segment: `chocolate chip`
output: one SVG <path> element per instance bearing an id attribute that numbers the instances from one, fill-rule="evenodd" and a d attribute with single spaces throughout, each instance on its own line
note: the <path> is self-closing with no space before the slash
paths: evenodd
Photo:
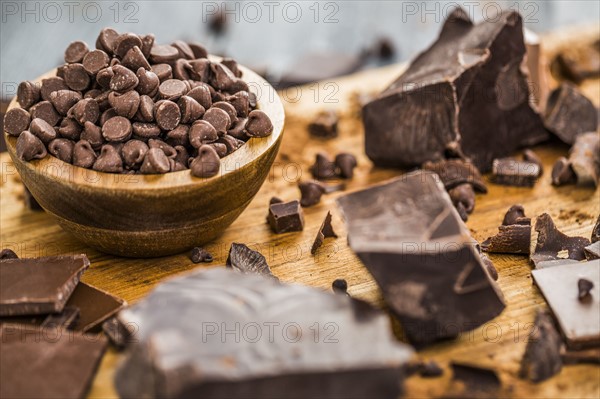
<path id="1" fill-rule="evenodd" d="M 191 78 L 197 81 L 207 83 L 211 80 L 212 75 L 211 66 L 212 63 L 207 59 L 196 59 L 198 60 L 193 60 L 188 63 L 188 72 Z"/>
<path id="2" fill-rule="evenodd" d="M 224 110 L 228 115 L 230 119 L 232 126 L 237 120 L 237 112 L 233 105 L 227 102 L 224 101 L 214 102 L 213 107 L 215 107 Z"/>
<path id="3" fill-rule="evenodd" d="M 184 82 L 180 80 L 174 79 L 170 79 L 161 83 L 158 90 L 161 98 L 170 100 L 175 101 L 185 94 L 188 90 L 188 89 Z"/>
<path id="4" fill-rule="evenodd" d="M 448 190 L 448 193 L 455 207 L 460 203 L 468 214 L 472 213 L 474 209 L 475 203 L 475 194 L 472 185 L 465 183 Z"/>
<path id="5" fill-rule="evenodd" d="M 162 150 L 168 158 L 173 158 L 177 155 L 177 151 L 171 146 L 162 140 L 158 139 L 150 139 L 149 141 L 148 139 L 148 144 L 149 148 L 158 148 Z"/>
<path id="6" fill-rule="evenodd" d="M 212 105 L 212 99 L 209 87 L 205 84 L 200 84 L 189 91 L 186 95 L 194 99 L 201 105 L 206 109 L 209 109 Z"/>
<path id="7" fill-rule="evenodd" d="M 61 122 L 61 124 L 58 130 L 60 137 L 66 138 L 72 140 L 79 140 L 82 132 L 82 126 L 78 122 L 71 118 L 64 118 Z"/>
<path id="8" fill-rule="evenodd" d="M 344 279 L 337 279 L 333 281 L 332 285 L 332 289 L 334 293 L 339 294 L 347 294 L 348 285 L 346 280 Z"/>
<path id="9" fill-rule="evenodd" d="M 126 142 L 121 150 L 121 154 L 124 162 L 125 167 L 128 169 L 138 169 L 142 164 L 149 149 L 148 145 L 142 141 L 134 139 Z"/>
<path id="10" fill-rule="evenodd" d="M 104 69 L 108 67 L 110 62 L 110 57 L 104 50 L 97 49 L 87 53 L 83 59 L 82 64 L 87 73 L 91 75 L 95 75 Z"/>
<path id="11" fill-rule="evenodd" d="M 153 71 L 149 71 L 143 68 L 139 68 L 136 73 L 139 82 L 136 88 L 137 92 L 143 95 L 147 95 L 151 97 L 154 97 L 158 91 L 158 89 L 160 82 L 159 77 Z"/>
<path id="12" fill-rule="evenodd" d="M 72 157 L 72 162 L 74 166 L 85 168 L 91 168 L 96 160 L 96 155 L 93 148 L 89 141 L 83 139 L 74 144 L 73 150 Z"/>
<path id="13" fill-rule="evenodd" d="M 102 132 L 103 136 L 107 141 L 112 142 L 123 142 L 131 137 L 132 131 L 132 127 L 131 122 L 126 118 L 121 116 L 117 116 L 108 120 L 102 127 Z M 103 149 L 107 146 L 105 145 Z"/>
<path id="14" fill-rule="evenodd" d="M 188 44 L 193 53 L 193 57 L 194 59 L 207 58 L 208 54 L 208 53 L 205 47 L 198 43 L 193 42 Z"/>
<path id="15" fill-rule="evenodd" d="M 118 32 L 111 28 L 105 28 L 101 30 L 101 31 L 96 41 L 96 48 L 103 50 L 112 56 L 114 47 L 116 41 L 119 36 Z"/>
<path id="16" fill-rule="evenodd" d="M 533 187 L 541 173 L 539 166 L 537 164 L 518 160 L 511 158 L 502 158 L 500 159 L 494 159 L 492 169 L 492 181 L 497 184 L 507 185 L 521 187 Z"/>
<path id="17" fill-rule="evenodd" d="M 237 122 L 228 130 L 227 134 L 239 140 L 247 141 L 249 138 L 246 133 L 245 127 L 247 122 L 247 118 L 238 118 Z"/>
<path id="18" fill-rule="evenodd" d="M 20 108 L 12 108 L 5 114 L 4 119 L 4 130 L 10 135 L 14 136 L 18 136 L 24 131 L 28 129 L 31 120 L 31 116 L 29 112 L 24 109 Z"/>
<path id="19" fill-rule="evenodd" d="M 168 132 L 165 137 L 165 141 L 169 144 L 173 146 L 187 146 L 189 143 L 189 131 L 190 127 L 188 125 L 180 124 L 174 129 Z"/>
<path id="20" fill-rule="evenodd" d="M 209 109 L 205 112 L 203 116 L 203 120 L 209 123 L 216 129 L 219 134 L 225 134 L 231 125 L 231 121 L 228 114 L 222 109 L 213 107 Z"/>
<path id="21" fill-rule="evenodd" d="M 134 117 L 138 110 L 140 103 L 140 96 L 138 92 L 134 90 L 131 90 L 124 93 L 111 92 L 109 95 L 108 100 L 111 106 L 115 111 L 118 115 L 130 119 Z"/>
<path id="22" fill-rule="evenodd" d="M 138 111 L 135 116 L 135 120 L 142 122 L 154 122 L 154 102 L 149 96 L 145 95 L 140 95 L 140 103 L 138 109 Z"/>
<path id="23" fill-rule="evenodd" d="M 153 63 L 157 64 L 164 63 L 168 63 L 177 59 L 179 55 L 179 50 L 171 45 L 154 45 L 150 52 L 150 58 Z"/>
<path id="24" fill-rule="evenodd" d="M 590 292 L 594 287 L 594 286 L 593 282 L 589 280 L 584 278 L 580 278 L 578 281 L 578 299 L 581 301 L 585 300 L 590 294 Z"/>
<path id="25" fill-rule="evenodd" d="M 267 114 L 260 110 L 254 110 L 249 113 L 248 120 L 246 124 L 246 131 L 248 136 L 253 137 L 265 137 L 270 135 L 273 131 L 273 126 L 271 121 Z"/>
<path id="26" fill-rule="evenodd" d="M 146 153 L 142 164 L 140 168 L 140 172 L 144 174 L 162 174 L 166 173 L 170 171 L 170 165 L 168 157 L 165 154 L 160 148 L 150 148 Z"/>
<path id="27" fill-rule="evenodd" d="M 181 123 L 191 123 L 202 117 L 204 115 L 205 111 L 204 107 L 191 97 L 187 96 L 183 96 L 179 99 L 178 103 L 181 113 Z"/>
<path id="28" fill-rule="evenodd" d="M 217 153 L 220 159 L 228 155 L 228 149 L 226 145 L 222 143 L 215 142 L 211 143 L 205 144 L 212 147 Z"/>
<path id="29" fill-rule="evenodd" d="M 158 76 L 160 82 L 162 82 L 169 79 L 172 79 L 173 76 L 172 71 L 172 67 L 168 64 L 154 64 L 151 68 L 154 73 Z"/>
<path id="30" fill-rule="evenodd" d="M 211 85 L 216 89 L 224 91 L 228 91 L 233 85 L 236 80 L 236 77 L 231 70 L 222 64 L 216 63 L 211 63 L 210 67 L 212 74 Z"/>
<path id="31" fill-rule="evenodd" d="M 220 167 L 220 160 L 218 155 L 212 146 L 202 145 L 198 150 L 198 155 L 192 162 L 190 166 L 191 171 L 192 175 L 197 177 L 204 178 L 208 178 L 217 175 L 219 171 Z"/>
<path id="32" fill-rule="evenodd" d="M 52 126 L 56 126 L 60 120 L 60 116 L 50 101 L 43 101 L 36 104 L 30 108 L 31 116 L 33 118 L 39 118 L 44 120 Z"/>
<path id="33" fill-rule="evenodd" d="M 47 78 L 42 80 L 42 84 L 40 90 L 40 94 L 43 100 L 48 101 L 50 100 L 50 94 L 55 91 L 62 90 L 68 90 L 69 88 L 63 79 L 59 77 L 53 77 Z"/>
<path id="34" fill-rule="evenodd" d="M 175 128 L 180 122 L 181 118 L 181 113 L 179 108 L 176 103 L 169 100 L 166 100 L 160 103 L 155 103 L 155 118 L 156 122 L 161 129 L 166 130 L 171 130 Z"/>
<path id="35" fill-rule="evenodd" d="M 142 48 L 142 42 L 139 36 L 135 34 L 131 33 L 123 33 L 117 37 L 114 41 L 113 46 L 113 51 L 115 55 L 121 59 L 123 59 L 129 51 L 131 49 L 135 47 Z"/>
<path id="36" fill-rule="evenodd" d="M 245 144 L 245 142 L 237 139 L 227 134 L 226 134 L 222 136 L 217 140 L 217 143 L 221 143 L 225 145 L 227 149 L 227 154 L 229 154 L 235 151 Z"/>
<path id="37" fill-rule="evenodd" d="M 56 111 L 62 116 L 66 116 L 69 111 L 78 101 L 82 100 L 82 96 L 79 92 L 70 90 L 60 90 L 51 93 L 50 100 Z"/>
<path id="38" fill-rule="evenodd" d="M 576 182 L 576 177 L 571 165 L 569 161 L 564 157 L 560 157 L 555 163 L 551 172 L 552 184 L 556 186 L 560 186 L 568 184 L 572 184 Z"/>
<path id="39" fill-rule="evenodd" d="M 14 259 L 18 259 L 18 257 L 16 253 L 10 249 L 2 249 L 2 251 L 0 251 L 0 260 Z"/>
<path id="40" fill-rule="evenodd" d="M 147 140 L 151 138 L 158 138 L 161 132 L 160 129 L 156 124 L 152 123 L 146 123 L 134 122 L 132 126 L 134 137 L 144 140 Z"/>
<path id="41" fill-rule="evenodd" d="M 249 100 L 249 93 L 244 91 L 240 91 L 230 96 L 226 99 L 235 109 L 238 117 L 243 118 L 247 118 L 249 111 L 250 107 Z"/>
<path id="42" fill-rule="evenodd" d="M 308 182 L 299 182 L 298 184 L 301 194 L 301 198 L 300 202 L 302 207 L 308 207 L 313 206 L 320 202 L 321 197 L 325 191 L 323 186 L 319 183 L 310 181 Z"/>
<path id="43" fill-rule="evenodd" d="M 94 123 L 98 120 L 100 113 L 99 106 L 96 100 L 87 98 L 89 99 L 83 99 L 76 103 L 73 107 L 73 116 L 82 126 L 86 122 L 90 122 Z"/>
<path id="44" fill-rule="evenodd" d="M 127 68 L 121 65 L 116 65 L 111 68 L 114 74 L 111 79 L 109 86 L 111 90 L 121 92 L 125 92 L 134 89 L 139 84 L 139 80 L 134 72 Z"/>
<path id="45" fill-rule="evenodd" d="M 308 130 L 310 134 L 315 137 L 327 139 L 337 137 L 338 135 L 338 123 L 339 119 L 336 112 L 333 110 L 326 110 L 318 114 L 313 121 L 310 122 L 308 126 Z"/>
<path id="46" fill-rule="evenodd" d="M 100 154 L 97 158 L 93 165 L 93 169 L 100 172 L 115 173 L 119 173 L 123 172 L 123 161 L 116 148 L 111 145 L 107 144 L 108 145 L 103 145 Z"/>
<path id="47" fill-rule="evenodd" d="M 174 41 L 171 45 L 178 50 L 179 54 L 177 55 L 181 58 L 190 59 L 192 59 L 196 58 L 193 51 L 189 45 L 185 42 L 180 40 Z"/>
<path id="48" fill-rule="evenodd" d="M 37 137 L 44 143 L 48 143 L 55 139 L 57 134 L 53 126 L 49 124 L 44 120 L 40 118 L 36 118 L 31 121 L 31 123 L 29 127 L 29 131 Z"/>
<path id="49" fill-rule="evenodd" d="M 20 106 L 25 109 L 29 109 L 33 105 L 39 101 L 40 97 L 40 87 L 35 83 L 28 81 L 23 81 L 18 85 L 17 94 L 17 100 Z"/>
<path id="50" fill-rule="evenodd" d="M 89 142 L 93 149 L 99 150 L 104 142 L 104 140 L 101 127 L 97 126 L 90 122 L 86 122 L 84 125 L 83 131 L 81 132 L 80 139 Z"/>
<path id="51" fill-rule="evenodd" d="M 85 56 L 89 51 L 87 44 L 81 41 L 75 41 L 70 43 L 65 51 L 64 57 L 65 63 L 79 63 L 83 60 Z"/>
<path id="52" fill-rule="evenodd" d="M 82 64 L 76 63 L 74 64 L 69 64 L 64 67 L 64 80 L 66 84 L 70 89 L 78 91 L 83 91 L 89 86 L 91 81 L 90 77 L 85 69 Z"/>
<path id="53" fill-rule="evenodd" d="M 304 218 L 302 209 L 299 202 L 295 200 L 290 202 L 273 204 L 269 206 L 269 213 L 267 220 L 274 233 L 278 234 L 297 231 L 302 231 L 304 226 Z"/>
<path id="54" fill-rule="evenodd" d="M 155 41 L 155 37 L 154 34 L 148 34 L 140 37 L 142 42 L 141 50 L 143 54 L 147 59 L 150 57 L 150 53 Z"/>
<path id="55" fill-rule="evenodd" d="M 239 69 L 238 64 L 234 59 L 230 58 L 222 58 L 224 59 L 220 62 L 224 65 L 238 78 L 242 78 L 242 71 Z"/>
<path id="56" fill-rule="evenodd" d="M 534 252 L 530 257 L 536 266 L 539 263 L 548 260 L 553 260 L 562 258 L 560 255 L 564 253 L 568 259 L 579 260 L 585 260 L 585 255 L 584 248 L 590 244 L 590 240 L 583 237 L 569 237 L 557 229 L 550 215 L 545 213 L 537 217 L 535 225 L 535 229 L 538 234 L 537 243 Z"/>
<path id="57" fill-rule="evenodd" d="M 337 167 L 339 176 L 343 178 L 349 179 L 353 179 L 353 169 L 357 166 L 357 162 L 355 156 L 351 154 L 347 153 L 341 153 L 335 156 L 335 166 Z"/>
<path id="58" fill-rule="evenodd" d="M 212 256 L 209 252 L 204 249 L 200 247 L 194 247 L 191 252 L 190 258 L 192 262 L 196 264 L 199 263 L 209 263 L 213 261 L 213 257 Z"/>
<path id="59" fill-rule="evenodd" d="M 315 255 L 318 249 L 323 243 L 326 238 L 337 238 L 338 236 L 334 231 L 331 223 L 332 217 L 329 211 L 328 212 L 318 231 L 315 239 L 311 248 L 311 254 Z"/>
<path id="60" fill-rule="evenodd" d="M 524 223 L 522 222 L 528 220 L 529 222 L 525 224 L 530 224 L 530 220 L 530 219 L 526 217 L 523 205 L 518 204 L 514 204 L 516 205 L 512 205 L 506 213 L 503 220 L 502 225 L 524 224 Z"/>
<path id="61" fill-rule="evenodd" d="M 311 166 L 310 170 L 314 178 L 320 180 L 332 179 L 337 177 L 336 168 L 335 163 L 330 160 L 326 153 L 317 153 L 315 163 Z"/>
<path id="62" fill-rule="evenodd" d="M 48 145 L 48 152 L 52 155 L 61 160 L 68 163 L 71 163 L 73 154 L 74 142 L 70 140 L 62 138 L 58 138 L 51 141 Z"/>
<path id="63" fill-rule="evenodd" d="M 18 157 L 23 160 L 28 161 L 35 159 L 40 159 L 44 158 L 47 154 L 46 148 L 41 140 L 29 131 L 25 130 L 19 136 L 17 140 L 16 147 L 16 152 Z"/>
<path id="64" fill-rule="evenodd" d="M 136 71 L 140 68 L 144 68 L 146 70 L 150 71 L 151 67 L 141 50 L 139 46 L 135 46 L 128 50 L 128 51 L 121 61 L 122 65 L 132 70 L 132 71 Z"/>

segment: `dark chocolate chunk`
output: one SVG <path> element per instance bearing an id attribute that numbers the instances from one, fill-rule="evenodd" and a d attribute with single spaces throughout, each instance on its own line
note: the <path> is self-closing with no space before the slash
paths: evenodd
<path id="1" fill-rule="evenodd" d="M 591 235 L 591 242 L 594 243 L 600 241 L 600 215 L 599 215 L 593 228 Z"/>
<path id="2" fill-rule="evenodd" d="M 65 63 L 81 63 L 85 56 L 89 51 L 88 47 L 86 43 L 81 41 L 75 41 L 70 43 L 65 51 L 64 57 Z"/>
<path id="3" fill-rule="evenodd" d="M 233 105 L 225 101 L 219 101 L 214 103 L 213 102 L 213 107 L 219 108 L 223 110 L 227 113 L 229 117 L 231 122 L 231 126 L 235 125 L 238 119 L 237 116 L 237 111 Z"/>
<path id="4" fill-rule="evenodd" d="M 500 314 L 505 306 L 500 290 L 489 275 L 479 254 L 473 245 L 468 230 L 455 211 L 449 197 L 435 173 L 420 170 L 402 176 L 395 180 L 344 196 L 338 199 L 347 223 L 349 244 L 373 276 L 383 292 L 384 299 L 394 315 L 398 318 L 408 339 L 412 342 L 422 345 L 441 339 L 455 337 L 462 331 L 473 329 Z M 477 312 L 473 311 L 473 303 L 478 303 Z"/>
<path id="5" fill-rule="evenodd" d="M 18 259 L 18 255 L 12 250 L 7 248 L 1 250 L 0 253 L 0 260 L 17 259 Z"/>
<path id="6" fill-rule="evenodd" d="M 202 117 L 204 115 L 205 111 L 204 107 L 191 97 L 187 96 L 183 96 L 179 99 L 178 104 L 182 115 L 181 119 L 181 123 L 191 123 Z"/>
<path id="7" fill-rule="evenodd" d="M 12 108 L 5 114 L 4 119 L 4 131 L 12 136 L 18 137 L 23 131 L 27 130 L 31 121 L 31 116 L 29 112 L 24 109 L 20 108 Z"/>
<path id="8" fill-rule="evenodd" d="M 326 153 L 321 152 L 316 155 L 315 162 L 310 168 L 310 170 L 314 178 L 320 180 L 335 179 L 337 176 L 336 166 L 334 162 L 330 160 Z"/>
<path id="9" fill-rule="evenodd" d="M 584 186 L 598 186 L 600 178 L 600 137 L 596 131 L 579 134 L 575 139 L 575 141 L 569 153 L 569 162 L 576 177 L 577 184 Z"/>
<path id="10" fill-rule="evenodd" d="M 552 180 L 552 184 L 556 186 L 560 186 L 568 184 L 572 184 L 576 182 L 576 176 L 570 162 L 565 157 L 561 157 L 554 163 L 551 175 Z"/>
<path id="11" fill-rule="evenodd" d="M 315 137 L 328 139 L 338 137 L 338 123 L 339 119 L 336 112 L 332 110 L 321 111 L 308 125 L 308 130 L 311 135 Z"/>
<path id="12" fill-rule="evenodd" d="M 121 312 L 118 317 L 123 324 L 134 323 L 140 328 L 135 337 L 138 342 L 128 346 L 125 360 L 116 373 L 116 388 L 121 397 L 164 397 L 173 396 L 207 398 L 261 397 L 302 399 L 316 397 L 324 399 L 354 397 L 397 398 L 400 393 L 403 376 L 402 370 L 412 354 L 412 350 L 392 337 L 388 318 L 380 311 L 363 302 L 344 295 L 334 295 L 310 287 L 282 284 L 262 275 L 238 273 L 221 267 L 189 274 L 161 284 L 148 296 L 137 304 Z M 331 330 L 325 327 L 327 322 L 339 327 L 331 340 L 325 340 Z M 319 339 L 314 335 L 315 322 L 319 325 Z M 174 366 L 166 359 L 178 358 Z M 232 333 L 239 327 L 238 338 Z M 264 350 L 256 351 L 258 345 Z"/>
<path id="13" fill-rule="evenodd" d="M 193 53 L 193 57 L 194 59 L 207 58 L 208 54 L 208 53 L 205 47 L 199 43 L 195 42 L 191 42 L 193 43 L 188 43 L 188 45 L 192 51 Z"/>
<path id="14" fill-rule="evenodd" d="M 483 179 L 478 169 L 474 164 L 458 159 L 448 159 L 435 162 L 427 162 L 422 165 L 422 168 L 436 173 L 439 177 L 445 188 L 449 190 L 462 184 L 468 183 L 472 185 L 475 190 L 481 193 L 487 193 L 487 188 Z"/>
<path id="15" fill-rule="evenodd" d="M 537 243 L 534 252 L 531 256 L 532 262 L 536 265 L 542 261 L 559 259 L 585 260 L 584 248 L 590 244 L 589 239 L 582 237 L 570 237 L 564 234 L 557 229 L 550 215 L 544 213 L 536 219 L 535 229 L 538 234 Z"/>
<path id="16" fill-rule="evenodd" d="M 47 329 L 55 329 L 59 330 L 64 329 L 72 329 L 77 322 L 80 313 L 78 308 L 69 306 L 66 306 L 60 314 L 54 314 L 48 315 L 42 323 L 40 327 Z"/>
<path id="17" fill-rule="evenodd" d="M 584 278 L 580 278 L 577 283 L 578 291 L 578 297 L 580 301 L 585 301 L 590 294 L 590 291 L 594 288 L 594 284 L 593 282 L 589 280 Z"/>
<path id="18" fill-rule="evenodd" d="M 155 104 L 155 119 L 157 124 L 161 129 L 166 130 L 171 130 L 175 128 L 179 123 L 181 119 L 181 112 L 177 104 L 170 100 L 166 100 Z"/>
<path id="19" fill-rule="evenodd" d="M 161 98 L 166 99 L 173 101 L 177 101 L 180 97 L 186 94 L 188 90 L 188 88 L 184 82 L 180 80 L 176 79 L 169 79 L 162 82 L 159 86 L 158 92 Z"/>
<path id="20" fill-rule="evenodd" d="M 346 280 L 344 279 L 337 279 L 333 281 L 332 285 L 332 289 L 334 293 L 339 294 L 343 294 L 347 295 L 348 285 Z"/>
<path id="21" fill-rule="evenodd" d="M 519 373 L 520 377 L 537 383 L 546 380 L 560 372 L 562 368 L 562 359 L 560 354 L 560 350 L 562 345 L 562 339 L 555 327 L 550 314 L 539 310 L 536 314 L 532 333 L 529 335 L 526 348 L 521 363 Z"/>
<path id="22" fill-rule="evenodd" d="M 536 164 L 539 167 L 540 175 L 543 174 L 543 164 L 540 158 L 539 157 L 533 150 L 529 149 L 525 149 L 523 152 L 523 161 Z"/>
<path id="23" fill-rule="evenodd" d="M 135 47 L 142 48 L 142 43 L 141 39 L 138 35 L 131 33 L 123 33 L 117 37 L 114 41 L 113 46 L 113 52 L 119 59 L 123 59 L 129 51 L 131 49 Z"/>
<path id="24" fill-rule="evenodd" d="M 71 90 L 80 91 L 87 89 L 90 84 L 91 80 L 89 75 L 82 64 L 78 63 L 65 65 L 64 68 L 64 80 L 66 84 Z"/>
<path id="25" fill-rule="evenodd" d="M 206 109 L 209 109 L 212 105 L 212 100 L 210 92 L 209 86 L 205 84 L 200 85 L 195 87 L 189 91 L 186 95 L 194 99 L 201 105 Z"/>
<path id="26" fill-rule="evenodd" d="M 584 252 L 587 260 L 591 260 L 600 259 L 600 242 L 597 241 L 589 245 L 584 248 Z"/>
<path id="27" fill-rule="evenodd" d="M 548 135 L 543 126 L 541 118 L 529 102 L 529 89 L 526 77 L 521 68 L 526 51 L 521 17 L 516 11 L 504 11 L 496 17 L 474 25 L 464 10 L 459 8 L 449 15 L 436 42 L 414 59 L 406 71 L 377 97 L 363 108 L 366 153 L 375 165 L 405 168 L 419 166 L 428 161 L 438 161 L 442 159 L 447 148 L 459 142 L 461 149 L 481 172 L 489 172 L 493 159 L 506 156 L 520 147 L 529 146 L 547 139 Z"/>
<path id="28" fill-rule="evenodd" d="M 16 147 L 16 153 L 19 158 L 26 161 L 30 161 L 36 159 L 40 159 L 44 158 L 47 154 L 46 148 L 41 140 L 30 132 L 26 130 L 22 132 L 19 136 L 17 140 Z"/>
<path id="29" fill-rule="evenodd" d="M 213 261 L 213 257 L 212 256 L 209 252 L 204 249 L 200 247 L 194 247 L 191 252 L 191 254 L 190 259 L 191 259 L 193 263 L 209 263 Z"/>
<path id="30" fill-rule="evenodd" d="M 89 261 L 85 255 L 76 255 L 28 259 L 13 259 L 3 260 L 0 270 L 0 316 L 34 315 L 61 312 L 79 281 L 82 274 L 89 266 Z"/>
<path id="31" fill-rule="evenodd" d="M 463 362 L 451 361 L 450 365 L 453 372 L 452 383 L 459 383 L 461 392 L 460 397 L 492 397 L 497 396 L 497 391 L 501 388 L 502 384 L 500 379 L 496 371 L 490 368 Z"/>
<path id="32" fill-rule="evenodd" d="M 87 98 L 79 101 L 74 105 L 72 109 L 72 113 L 74 118 L 80 125 L 84 125 L 86 121 L 87 122 L 95 123 L 98 119 L 100 115 L 100 111 L 99 106 L 96 100 L 91 98 Z M 109 100 L 110 102 L 110 95 Z"/>
<path id="33" fill-rule="evenodd" d="M 191 145 L 195 148 L 200 148 L 204 144 L 213 142 L 218 139 L 218 133 L 211 123 L 204 120 L 196 120 L 192 125 L 189 130 L 189 141 Z"/>
<path id="34" fill-rule="evenodd" d="M 592 102 L 581 93 L 574 85 L 567 83 L 562 83 L 560 87 L 551 92 L 548 98 L 544 115 L 544 123 L 547 128 L 563 141 L 568 144 L 573 144 L 577 136 L 582 133 L 596 131 L 598 124 L 598 114 L 596 109 Z"/>
<path id="35" fill-rule="evenodd" d="M 481 244 L 481 249 L 486 252 L 495 253 L 526 254 L 530 254 L 531 229 L 531 225 L 512 224 L 514 225 L 502 225 L 498 227 L 499 231 L 497 235 L 488 238 L 483 242 Z"/>
<path id="36" fill-rule="evenodd" d="M 260 252 L 252 250 L 244 244 L 238 243 L 232 243 L 226 263 L 226 266 L 238 272 L 245 273 L 254 273 L 259 274 L 277 279 L 273 274 L 264 256 Z"/>
<path id="37" fill-rule="evenodd" d="M 326 238 L 337 238 L 338 236 L 334 231 L 331 223 L 332 219 L 332 214 L 328 211 L 328 212 L 318 231 L 314 241 L 311 248 L 311 254 L 315 255 L 318 249 L 323 243 Z"/>
<path id="38" fill-rule="evenodd" d="M 513 158 L 504 158 L 500 159 L 494 159 L 492 169 L 492 181 L 497 184 L 522 187 L 533 187 L 541 173 L 539 165 L 531 162 L 519 161 Z"/>
<path id="39" fill-rule="evenodd" d="M 267 220 L 270 225 L 273 232 L 277 234 L 285 233 L 289 232 L 302 231 L 304 226 L 304 218 L 302 209 L 299 201 L 295 200 L 285 203 L 277 203 L 269 205 L 269 212 Z"/>
<path id="40" fill-rule="evenodd" d="M 301 198 L 300 203 L 302 207 L 308 207 L 313 206 L 319 203 L 321 198 L 325 191 L 324 187 L 320 183 L 313 181 L 308 181 L 306 182 L 299 182 L 298 187 L 301 193 Z"/>
<path id="41" fill-rule="evenodd" d="M 220 169 L 220 159 L 214 148 L 208 145 L 201 145 L 198 149 L 198 156 L 194 158 L 190 165 L 191 172 L 193 176 L 201 178 L 209 178 L 218 174 Z"/>
<path id="42" fill-rule="evenodd" d="M 597 291 L 600 284 L 600 259 L 586 262 L 568 263 L 540 269 L 533 269 L 532 274 L 535 283 L 543 295 L 557 321 L 562 334 L 565 338 L 568 348 L 577 350 L 585 348 L 597 347 L 600 343 L 600 296 Z M 594 287 L 585 301 L 579 301 L 578 296 L 578 281 L 583 278 L 592 282 Z"/>
<path id="43" fill-rule="evenodd" d="M 354 169 L 357 165 L 356 159 L 353 154 L 345 153 L 341 153 L 336 155 L 334 163 L 337 168 L 337 170 L 339 177 L 347 179 L 353 179 Z"/>
<path id="44" fill-rule="evenodd" d="M 51 329 L 20 325 L 2 325 L 0 329 L 0 335 L 2 342 L 0 349 L 0 366 L 3 382 L 0 386 L 0 396 L 4 398 L 32 398 L 37 397 L 60 398 L 86 398 L 87 393 L 106 348 L 107 344 L 105 337 L 74 332 L 66 333 Z"/>

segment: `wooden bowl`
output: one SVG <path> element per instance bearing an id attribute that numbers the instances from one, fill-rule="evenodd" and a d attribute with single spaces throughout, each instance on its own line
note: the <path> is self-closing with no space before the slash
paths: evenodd
<path id="1" fill-rule="evenodd" d="M 284 121 L 284 108 L 276 92 L 265 80 L 247 68 L 240 66 L 244 79 L 257 94 L 259 108 L 268 114 L 274 126 L 273 134 L 265 138 L 253 138 L 235 152 L 221 159 L 220 173 L 212 178 L 197 178 L 192 176 L 189 170 L 157 175 L 130 175 L 103 173 L 70 165 L 50 155 L 40 160 L 25 162 L 16 156 L 16 138 L 5 134 L 8 151 L 24 183 L 38 202 L 63 228 L 88 245 L 103 252 L 126 257 L 156 257 L 178 253 L 206 243 L 218 237 L 245 209 L 262 185 L 276 156 L 283 135 Z M 55 75 L 55 70 L 40 77 L 37 81 Z M 19 106 L 14 98 L 7 109 Z"/>

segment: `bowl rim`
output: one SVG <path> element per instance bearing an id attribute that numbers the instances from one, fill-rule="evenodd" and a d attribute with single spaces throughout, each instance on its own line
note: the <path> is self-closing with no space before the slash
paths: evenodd
<path id="1" fill-rule="evenodd" d="M 257 107 L 269 116 L 273 125 L 273 133 L 265 138 L 251 138 L 236 151 L 220 159 L 220 169 L 217 175 L 207 178 L 193 177 L 189 169 L 161 174 L 127 174 L 100 172 L 90 169 L 79 167 L 63 161 L 50 154 L 39 160 L 26 161 L 19 159 L 16 155 L 16 144 L 17 138 L 3 131 L 7 148 L 13 163 L 18 164 L 25 168 L 34 176 L 44 175 L 44 177 L 60 182 L 92 189 L 102 189 L 114 191 L 151 190 L 162 190 L 172 188 L 179 188 L 191 185 L 195 186 L 209 183 L 239 170 L 251 164 L 263 155 L 279 142 L 284 130 L 285 114 L 283 104 L 277 92 L 266 80 L 250 69 L 238 63 L 244 80 L 257 97 Z M 33 82 L 40 83 L 44 79 L 56 76 L 56 68 L 36 78 Z M 6 110 L 20 107 L 15 94 Z M 208 55 L 211 61 L 220 62 L 223 57 Z"/>

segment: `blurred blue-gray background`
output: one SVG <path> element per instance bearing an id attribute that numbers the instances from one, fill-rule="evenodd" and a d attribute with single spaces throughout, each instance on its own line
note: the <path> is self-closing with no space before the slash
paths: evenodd
<path id="1" fill-rule="evenodd" d="M 111 26 L 120 31 L 155 34 L 158 42 L 169 43 L 177 39 L 192 40 L 204 43 L 211 52 L 230 56 L 247 65 L 266 72 L 275 79 L 306 53 L 318 51 L 353 55 L 371 47 L 378 38 L 389 38 L 395 49 L 394 55 L 384 62 L 391 62 L 409 59 L 434 40 L 444 19 L 457 4 L 461 4 L 475 21 L 494 17 L 500 8 L 520 10 L 527 28 L 540 33 L 570 25 L 600 24 L 600 0 L 532 1 L 528 0 L 494 1 L 313 1 L 96 1 L 11 1 L 1 0 L 0 79 L 2 83 L 2 97 L 6 99 L 14 94 L 18 82 L 34 78 L 61 63 L 64 49 L 72 40 L 85 40 L 92 48 L 101 27 Z"/>

